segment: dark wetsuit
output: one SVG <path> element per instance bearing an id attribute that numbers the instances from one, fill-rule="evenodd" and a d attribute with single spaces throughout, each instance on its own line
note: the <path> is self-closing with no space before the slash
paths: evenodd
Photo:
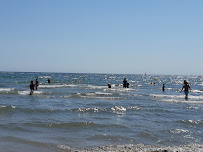
<path id="1" fill-rule="evenodd" d="M 30 84 L 30 90 L 34 90 L 35 85 L 34 84 Z"/>
<path id="2" fill-rule="evenodd" d="M 111 88 L 111 84 L 108 83 L 107 86 L 108 84 L 108 88 Z"/>
<path id="3" fill-rule="evenodd" d="M 32 83 L 30 85 L 30 95 L 32 95 L 34 90 L 35 85 Z"/>
<path id="4" fill-rule="evenodd" d="M 35 85 L 36 91 L 37 89 L 39 84 L 38 80 L 36 80 Z"/>
<path id="5" fill-rule="evenodd" d="M 125 79 L 123 82 L 123 88 L 126 88 L 127 86 L 127 81 Z"/>
<path id="6" fill-rule="evenodd" d="M 190 87 L 188 83 L 186 85 L 185 83 L 182 89 L 184 89 L 184 92 L 187 97 L 189 92 Z"/>
<path id="7" fill-rule="evenodd" d="M 165 91 L 165 85 L 162 86 L 162 91 Z"/>

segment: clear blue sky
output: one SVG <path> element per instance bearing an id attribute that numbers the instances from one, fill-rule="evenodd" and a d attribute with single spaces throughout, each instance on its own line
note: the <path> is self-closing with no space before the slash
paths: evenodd
<path id="1" fill-rule="evenodd" d="M 104 0 L 0 0 L 0 71 L 60 72 L 81 73 L 123 73 L 142 74 L 146 73 L 153 74 L 203 74 L 203 0 Z"/>

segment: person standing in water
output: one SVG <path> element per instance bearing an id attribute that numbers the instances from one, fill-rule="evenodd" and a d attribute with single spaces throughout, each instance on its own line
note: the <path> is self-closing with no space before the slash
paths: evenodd
<path id="1" fill-rule="evenodd" d="M 51 83 L 50 79 L 48 78 L 47 82 L 50 83 Z"/>
<path id="2" fill-rule="evenodd" d="M 124 78 L 123 83 L 123 88 L 126 88 L 127 86 L 127 82 L 126 78 Z"/>
<path id="3" fill-rule="evenodd" d="M 38 88 L 38 84 L 39 85 L 38 79 L 36 79 L 35 84 L 35 90 L 39 89 Z"/>
<path id="4" fill-rule="evenodd" d="M 184 84 L 181 90 L 181 93 L 184 88 L 185 98 L 187 99 L 188 98 L 189 90 L 190 89 L 191 90 L 190 86 L 186 80 L 184 80 Z"/>
<path id="5" fill-rule="evenodd" d="M 110 83 L 107 84 L 109 89 L 110 87 L 111 89 L 111 84 Z"/>
<path id="6" fill-rule="evenodd" d="M 32 95 L 34 90 L 35 84 L 34 85 L 33 81 L 31 81 L 30 88 L 30 95 Z"/>
<path id="7" fill-rule="evenodd" d="M 165 84 L 163 84 L 162 89 L 163 93 L 165 90 Z"/>

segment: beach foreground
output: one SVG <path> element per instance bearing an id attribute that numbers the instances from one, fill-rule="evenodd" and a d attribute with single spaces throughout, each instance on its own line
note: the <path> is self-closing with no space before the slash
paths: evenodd
<path id="1" fill-rule="evenodd" d="M 112 152 L 202 152 L 203 150 L 203 145 L 197 144 L 193 144 L 177 146 L 168 146 L 164 147 L 160 146 L 155 146 L 140 144 L 134 145 L 130 144 L 127 144 L 123 145 L 116 145 L 104 146 L 100 146 L 92 148 L 72 148 L 64 146 L 59 147 L 63 149 L 66 151 L 71 151 L 88 152 L 101 152 L 105 151 Z"/>
<path id="2" fill-rule="evenodd" d="M 156 146 L 140 144 L 123 144 L 121 145 L 113 145 L 99 146 L 87 148 L 73 147 L 71 147 L 63 145 L 55 146 L 57 145 L 48 145 L 44 146 L 40 145 L 36 146 L 26 145 L 9 145 L 11 146 L 5 145 L 3 145 L 0 147 L 4 149 L 4 152 L 25 152 L 29 151 L 36 152 L 203 152 L 203 145 L 201 144 L 193 144 L 174 146 Z"/>

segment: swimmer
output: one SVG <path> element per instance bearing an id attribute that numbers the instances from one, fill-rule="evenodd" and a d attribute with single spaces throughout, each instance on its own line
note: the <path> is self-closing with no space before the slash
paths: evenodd
<path id="1" fill-rule="evenodd" d="M 34 90 L 35 84 L 34 85 L 33 81 L 31 81 L 30 88 L 30 95 L 32 95 Z"/>
<path id="2" fill-rule="evenodd" d="M 124 78 L 123 83 L 123 88 L 126 88 L 127 86 L 127 82 L 126 78 Z"/>
<path id="3" fill-rule="evenodd" d="M 188 98 L 189 90 L 190 89 L 191 90 L 190 86 L 186 80 L 184 80 L 184 84 L 180 92 L 182 92 L 183 88 L 184 90 L 186 100 Z"/>
<path id="4" fill-rule="evenodd" d="M 127 81 L 127 88 L 129 88 L 129 83 Z"/>
<path id="5" fill-rule="evenodd" d="M 111 84 L 110 83 L 107 84 L 109 89 L 110 87 L 111 89 Z"/>
<path id="6" fill-rule="evenodd" d="M 165 90 L 165 84 L 163 84 L 162 89 L 163 93 Z"/>
<path id="7" fill-rule="evenodd" d="M 35 90 L 37 90 L 39 84 L 38 79 L 36 79 L 35 84 Z"/>

